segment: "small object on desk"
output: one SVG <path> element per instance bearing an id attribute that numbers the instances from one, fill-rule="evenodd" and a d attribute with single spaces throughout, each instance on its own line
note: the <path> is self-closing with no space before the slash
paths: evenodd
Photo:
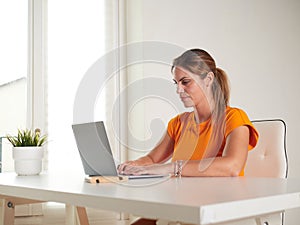
<path id="1" fill-rule="evenodd" d="M 128 181 L 128 177 L 124 176 L 89 176 L 85 178 L 85 181 L 89 183 L 95 184 L 100 183 L 109 183 L 120 182 L 124 182 Z"/>

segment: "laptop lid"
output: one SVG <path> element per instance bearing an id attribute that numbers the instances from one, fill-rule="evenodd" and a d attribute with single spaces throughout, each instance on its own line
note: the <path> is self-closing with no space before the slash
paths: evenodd
<path id="1" fill-rule="evenodd" d="M 116 176 L 118 175 L 115 162 L 113 156 L 110 146 L 105 127 L 103 121 L 94 122 L 79 124 L 73 124 L 72 127 L 76 142 L 79 152 L 84 170 L 86 175 L 91 176 Z M 167 177 L 170 175 L 162 174 L 144 174 L 142 175 L 128 175 L 128 179 L 153 178 Z"/>
<path id="2" fill-rule="evenodd" d="M 114 159 L 112 153 L 107 135 L 103 121 L 97 122 L 92 122 L 80 124 L 73 124 L 72 127 L 76 142 L 84 169 L 86 175 L 93 176 L 101 175 L 104 176 L 118 176 L 117 171 Z"/>

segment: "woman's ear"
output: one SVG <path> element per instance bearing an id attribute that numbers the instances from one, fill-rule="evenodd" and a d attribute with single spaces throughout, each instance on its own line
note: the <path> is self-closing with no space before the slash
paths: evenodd
<path id="1" fill-rule="evenodd" d="M 209 72 L 206 76 L 204 80 L 205 82 L 205 86 L 207 87 L 211 86 L 212 82 L 213 84 L 214 77 L 214 73 L 213 72 Z"/>

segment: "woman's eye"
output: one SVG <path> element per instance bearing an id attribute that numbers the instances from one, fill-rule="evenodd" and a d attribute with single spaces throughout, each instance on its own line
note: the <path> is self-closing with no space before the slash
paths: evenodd
<path id="1" fill-rule="evenodd" d="M 186 85 L 191 81 L 189 80 L 182 80 L 181 84 L 182 82 L 182 85 Z"/>

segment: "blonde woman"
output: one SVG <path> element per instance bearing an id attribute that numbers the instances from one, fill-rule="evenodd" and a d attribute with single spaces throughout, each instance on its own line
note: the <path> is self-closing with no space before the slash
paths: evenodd
<path id="1" fill-rule="evenodd" d="M 201 49 L 192 49 L 185 52 L 173 61 L 172 70 L 173 78 L 174 82 L 177 86 L 177 93 L 186 108 L 192 107 L 194 111 L 182 113 L 169 121 L 167 131 L 159 144 L 151 151 L 146 155 L 134 161 L 128 161 L 118 166 L 119 173 L 139 175 L 140 174 L 172 174 L 178 176 L 243 176 L 248 153 L 256 145 L 258 138 L 258 133 L 243 110 L 229 106 L 229 97 L 230 93 L 227 75 L 222 69 L 217 68 L 214 60 L 209 53 Z M 141 218 L 134 222 L 133 225 L 146 224 L 156 224 L 156 220 L 145 219 Z M 172 159 L 170 163 L 166 163 L 171 157 Z"/>
<path id="2" fill-rule="evenodd" d="M 192 49 L 185 52 L 173 61 L 172 70 L 173 78 L 174 82 L 177 86 L 177 93 L 186 108 L 192 107 L 194 111 L 183 113 L 170 120 L 167 130 L 160 143 L 151 151 L 146 155 L 134 161 L 128 161 L 118 166 L 119 172 L 125 174 L 171 174 L 183 176 L 241 176 L 245 173 L 243 171 L 247 158 L 248 150 L 252 149 L 256 144 L 258 139 L 258 133 L 243 110 L 229 106 L 229 97 L 230 93 L 227 75 L 222 69 L 217 68 L 214 60 L 209 53 L 201 49 Z M 171 163 L 164 163 L 171 158 Z"/>

